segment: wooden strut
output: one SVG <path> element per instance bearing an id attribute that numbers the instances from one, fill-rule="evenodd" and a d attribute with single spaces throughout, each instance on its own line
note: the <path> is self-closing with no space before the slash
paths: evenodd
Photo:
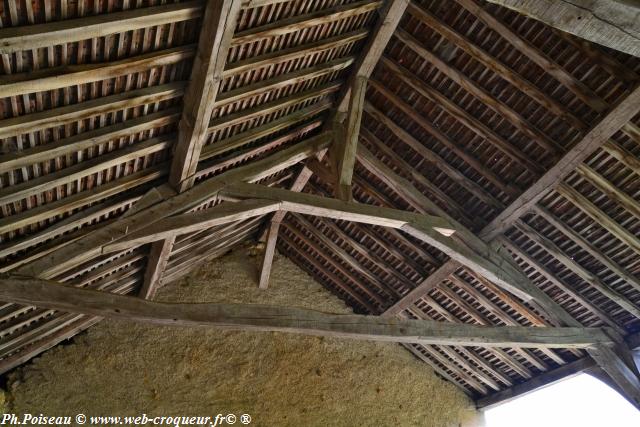
<path id="1" fill-rule="evenodd" d="M 175 150 L 169 173 L 169 183 L 180 194 L 194 185 L 198 162 L 207 137 L 209 124 L 221 83 L 227 55 L 234 34 L 241 5 L 239 1 L 227 0 L 220 2 L 209 0 L 206 7 L 196 55 L 194 60 L 190 82 L 185 92 L 184 103 Z M 175 243 L 175 235 L 170 235 L 166 238 L 156 241 L 152 244 L 140 293 L 141 298 L 152 298 L 162 282 L 162 277 Z"/>
<path id="2" fill-rule="evenodd" d="M 371 33 L 362 53 L 354 65 L 348 81 L 337 96 L 336 110 L 340 112 L 346 112 L 351 99 L 352 86 L 361 87 L 362 83 L 371 75 L 381 56 L 399 23 L 409 3 L 409 0 L 389 0 L 386 6 L 381 10 L 375 26 Z M 274 215 L 269 226 L 267 241 L 260 274 L 259 288 L 263 289 L 267 288 L 280 225 L 286 215 L 286 211 L 278 211 Z M 306 165 L 290 187 L 292 191 L 302 191 L 313 173 Z M 345 187 L 338 195 L 348 200 L 349 194 Z M 324 158 L 326 151 L 322 151 L 316 156 L 319 161 Z M 348 179 L 348 163 L 345 169 L 345 179 Z M 324 129 L 328 129 L 333 123 L 332 119 Z M 364 97 L 364 87 L 362 89 L 362 97 Z"/>
<path id="3" fill-rule="evenodd" d="M 235 330 L 296 333 L 300 334 L 375 341 L 445 345 L 500 347 L 593 348 L 607 348 L 615 344 L 604 328 L 538 328 L 514 326 L 491 327 L 420 320 L 385 319 L 381 317 L 343 314 L 328 314 L 307 309 L 247 304 L 179 303 L 163 303 L 72 286 L 35 278 L 15 275 L 1 275 L 0 280 L 0 298 L 6 301 L 109 318 L 163 325 L 198 327 L 211 327 Z"/>
<path id="4" fill-rule="evenodd" d="M 580 165 L 591 152 L 608 140 L 610 136 L 623 126 L 637 113 L 640 96 L 640 88 L 637 87 L 599 123 L 589 131 L 579 143 L 566 153 L 560 161 L 486 227 L 481 234 L 483 240 L 488 241 L 506 229 L 547 193 L 549 189 L 559 184 L 566 175 Z M 623 344 L 618 347 L 619 352 L 590 350 L 590 355 L 616 383 L 633 404 L 640 408 L 640 383 L 636 366 Z M 542 303 L 544 311 L 557 321 L 561 321 L 565 325 L 578 326 L 579 324 L 561 307 L 535 287 L 530 285 L 528 290 L 520 287 L 529 282 L 527 280 L 513 282 L 518 286 L 514 288 L 505 287 L 505 282 L 495 282 L 526 301 L 532 297 L 534 302 Z M 437 285 L 442 277 L 457 269 L 462 263 L 493 281 L 493 279 L 462 260 L 452 257 L 449 261 L 432 275 L 433 281 L 428 278 L 419 287 L 420 291 L 412 292 L 391 308 L 394 313 L 400 312 L 413 303 L 417 295 Z M 383 180 L 410 198 L 416 197 L 397 177 L 392 179 L 385 174 Z M 369 162 L 365 161 L 365 166 L 376 169 L 369 154 Z M 518 272 L 519 277 L 527 278 Z M 512 265 L 511 260 L 506 260 Z"/>

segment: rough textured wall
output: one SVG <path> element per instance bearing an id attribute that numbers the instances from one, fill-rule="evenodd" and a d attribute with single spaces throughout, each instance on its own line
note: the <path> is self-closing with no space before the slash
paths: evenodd
<path id="1" fill-rule="evenodd" d="M 113 415 L 208 415 L 220 413 L 251 414 L 255 426 L 477 426 L 480 417 L 464 394 L 452 385 L 436 377 L 430 368 L 398 345 L 273 333 L 253 333 L 149 326 L 104 320 L 68 345 L 56 347 L 11 375 L 10 382 L 10 407 L 14 413 Z M 242 249 L 221 259 L 212 261 L 187 277 L 160 290 L 157 300 L 193 302 L 240 302 L 296 306 L 337 313 L 350 312 L 347 307 L 284 257 L 277 257 L 268 291 L 257 290 L 255 279 L 258 259 Z"/>

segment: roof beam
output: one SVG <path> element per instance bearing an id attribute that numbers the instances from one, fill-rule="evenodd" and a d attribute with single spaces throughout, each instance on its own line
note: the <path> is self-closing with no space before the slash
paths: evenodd
<path id="1" fill-rule="evenodd" d="M 0 204 L 7 204 L 40 194 L 55 187 L 66 184 L 117 165 L 168 149 L 172 146 L 175 137 L 171 135 L 164 135 L 159 137 L 148 139 L 95 158 L 34 179 L 14 186 L 10 186 L 0 189 Z"/>
<path id="2" fill-rule="evenodd" d="M 41 111 L 0 121 L 0 138 L 6 138 L 43 129 L 65 125 L 75 121 L 79 121 L 96 115 L 112 113 L 121 110 L 125 111 L 136 106 L 160 102 L 171 99 L 181 97 L 184 93 L 185 82 L 174 82 L 167 84 L 129 91 L 79 103 Z"/>
<path id="3" fill-rule="evenodd" d="M 261 26 L 243 31 L 236 34 L 232 42 L 233 46 L 261 40 L 265 38 L 282 35 L 301 30 L 307 28 L 340 20 L 375 10 L 381 7 L 384 2 L 381 0 L 363 0 L 346 5 L 342 5 L 320 10 L 303 15 L 283 19 Z"/>
<path id="4" fill-rule="evenodd" d="M 218 107 L 256 96 L 292 85 L 298 84 L 343 70 L 351 65 L 355 59 L 354 55 L 335 59 L 325 63 L 320 63 L 312 66 L 274 77 L 228 91 L 218 95 L 214 105 Z"/>
<path id="5" fill-rule="evenodd" d="M 489 327 L 420 320 L 400 320 L 358 315 L 333 315 L 305 309 L 244 304 L 199 304 L 161 303 L 89 289 L 85 289 L 40 279 L 6 275 L 0 279 L 0 297 L 6 301 L 110 318 L 161 325 L 212 327 L 222 329 L 283 332 L 376 341 L 447 345 L 503 347 L 589 348 L 597 346 L 603 349 L 614 344 L 605 331 L 599 328 L 536 328 L 534 335 L 530 327 Z"/>
<path id="6" fill-rule="evenodd" d="M 547 94 L 537 86 L 522 76 L 500 60 L 500 58 L 495 57 L 481 47 L 477 45 L 429 12 L 426 8 L 420 6 L 412 2 L 408 9 L 411 14 L 428 25 L 450 41 L 462 48 L 465 52 L 495 72 L 502 78 L 508 81 L 518 89 L 555 114 L 579 128 L 583 128 L 583 122 L 572 113 L 566 109 L 566 107 Z"/>
<path id="7" fill-rule="evenodd" d="M 461 72 L 429 50 L 425 48 L 418 40 L 405 30 L 398 29 L 395 36 L 424 60 L 435 67 L 442 73 L 484 104 L 488 108 L 501 115 L 508 121 L 521 133 L 554 156 L 562 148 L 544 133 L 531 124 L 517 111 L 506 104 L 495 99 L 494 95 L 467 77 Z"/>
<path id="8" fill-rule="evenodd" d="M 637 114 L 640 109 L 640 85 L 636 87 L 576 144 L 551 168 L 483 229 L 479 236 L 486 240 L 490 240 L 506 230 L 521 216 L 528 211 L 546 194 L 552 189 L 556 187 L 590 155 L 605 143 L 614 134 L 618 131 Z"/>
<path id="9" fill-rule="evenodd" d="M 102 247 L 102 253 L 109 253 L 140 246 L 149 243 L 174 238 L 178 235 L 185 234 L 212 227 L 267 214 L 278 210 L 281 205 L 277 202 L 267 200 L 252 199 L 234 203 L 224 202 L 212 208 L 164 218 L 136 232 L 128 234 L 124 237 Z"/>
<path id="10" fill-rule="evenodd" d="M 488 12 L 479 4 L 474 0 L 454 0 L 466 9 L 526 56 L 570 90 L 587 105 L 596 111 L 601 112 L 607 110 L 607 104 L 592 90 L 581 81 L 573 76 L 562 67 L 549 58 L 541 52 L 527 40 L 523 38 Z"/>
<path id="11" fill-rule="evenodd" d="M 382 124 L 391 131 L 394 136 L 441 170 L 448 178 L 455 182 L 463 188 L 469 193 L 497 211 L 504 209 L 504 205 L 491 194 L 483 187 L 463 174 L 438 154 L 427 147 L 420 141 L 409 133 L 369 102 L 365 102 L 364 109 L 370 116 L 374 118 L 375 123 Z"/>
<path id="12" fill-rule="evenodd" d="M 588 271 L 567 254 L 551 240 L 541 234 L 528 224 L 518 219 L 515 224 L 517 229 L 534 242 L 545 251 L 550 254 L 563 265 L 592 287 L 596 289 L 602 294 L 634 316 L 640 319 L 640 308 L 623 295 Z"/>
<path id="13" fill-rule="evenodd" d="M 280 202 L 282 210 L 305 214 L 395 228 L 401 228 L 409 223 L 419 224 L 426 228 L 431 228 L 446 236 L 452 235 L 455 231 L 450 222 L 436 216 L 424 215 L 398 210 L 322 197 L 304 193 L 299 193 L 288 190 L 272 188 L 256 184 L 236 183 L 226 187 L 219 192 L 220 197 L 242 198 L 247 199 L 261 198 Z"/>
<path id="14" fill-rule="evenodd" d="M 394 76 L 421 96 L 428 99 L 452 116 L 466 127 L 489 142 L 515 162 L 519 164 L 527 170 L 536 175 L 540 175 L 543 171 L 540 165 L 539 165 L 486 125 L 455 103 L 412 73 L 403 66 L 385 56 L 381 58 L 381 63 L 387 68 L 393 72 Z"/>
<path id="15" fill-rule="evenodd" d="M 205 136 L 218 94 L 229 47 L 236 27 L 238 15 L 240 11 L 240 2 L 231 0 L 225 0 L 221 3 L 213 0 L 208 0 L 198 45 L 198 51 L 194 61 L 190 82 L 185 93 L 183 112 L 179 127 L 178 140 L 171 169 L 169 183 L 180 192 L 194 185 L 190 178 L 195 173 L 201 149 L 205 142 Z"/>
<path id="16" fill-rule="evenodd" d="M 398 175 L 371 154 L 364 147 L 360 147 L 358 155 L 362 164 L 384 182 L 404 197 L 419 202 L 428 212 L 433 212 L 449 220 L 454 226 L 460 237 L 458 241 L 442 242 L 437 241 L 410 226 L 402 228 L 407 232 L 443 251 L 453 259 L 444 264 L 432 274 L 433 279 L 425 279 L 420 289 L 427 291 L 441 282 L 440 277 L 446 278 L 449 272 L 455 271 L 461 264 L 467 266 L 476 272 L 499 284 L 526 301 L 535 293 L 541 301 L 551 305 L 550 299 L 541 293 L 536 287 L 529 283 L 528 279 L 513 266 L 511 260 L 490 248 L 470 231 L 449 216 L 446 212 L 431 201 L 419 191 L 407 180 Z M 413 298 L 418 291 L 400 300 L 394 310 L 413 303 L 409 298 Z M 505 272 L 502 268 L 509 268 L 509 273 Z M 493 257 L 492 261 L 484 256 Z"/>
<path id="17" fill-rule="evenodd" d="M 432 124 L 416 110 L 421 104 L 416 102 L 414 107 L 394 93 L 383 84 L 372 78 L 369 82 L 376 91 L 382 94 L 385 98 L 417 124 L 426 132 L 440 143 L 456 154 L 460 158 L 485 177 L 489 181 L 510 197 L 515 198 L 520 193 L 520 189 L 510 183 L 507 183 L 481 161 L 465 148 L 461 147 L 453 140 Z"/>
<path id="18" fill-rule="evenodd" d="M 501 214 L 481 232 L 481 236 L 486 240 L 493 238 L 507 229 L 522 215 L 529 210 L 552 188 L 559 187 L 564 196 L 571 197 L 578 201 L 578 206 L 585 206 L 580 197 L 565 185 L 561 184 L 565 177 L 574 170 L 595 150 L 603 144 L 610 144 L 609 138 L 629 121 L 638 113 L 640 102 L 640 87 L 636 88 L 594 127 L 585 135 L 583 139 L 564 155 L 562 159 L 516 200 Z M 626 398 L 638 406 L 640 405 L 640 387 L 634 365 L 622 359 L 614 352 L 603 350 L 594 350 L 592 355 L 603 369 L 616 383 L 625 394 Z M 626 232 L 620 233 L 620 238 L 630 241 L 631 247 L 638 248 L 636 240 Z M 602 219 L 593 210 L 589 210 L 593 217 Z"/>
<path id="19" fill-rule="evenodd" d="M 0 76 L 0 97 L 8 97 L 63 88 L 108 79 L 139 72 L 155 67 L 159 67 L 173 64 L 193 58 L 196 52 L 194 45 L 187 45 L 168 49 L 162 50 L 107 63 L 100 63 L 73 65 L 36 70 L 31 72 Z"/>
<path id="20" fill-rule="evenodd" d="M 359 76 L 354 81 L 352 87 L 343 131 L 334 133 L 334 142 L 335 148 L 333 152 L 335 155 L 335 161 L 337 169 L 336 190 L 336 197 L 342 200 L 347 201 L 352 200 L 351 185 L 361 123 L 367 83 L 367 78 Z"/>
<path id="21" fill-rule="evenodd" d="M 208 0 L 201 28 L 197 51 L 192 68 L 191 77 L 184 97 L 182 115 L 179 124 L 178 138 L 169 172 L 169 183 L 177 192 L 182 193 L 194 185 L 197 166 L 202 149 L 206 141 L 208 128 L 217 97 L 228 52 L 237 23 L 241 5 L 239 1 L 229 0 L 218 1 Z M 156 241 L 152 245 L 141 291 L 141 297 L 152 297 L 162 282 L 162 276 L 175 241 L 175 236 L 171 235 L 166 239 Z"/>
<path id="22" fill-rule="evenodd" d="M 337 95 L 336 110 L 345 112 L 350 98 L 352 84 L 358 77 L 369 78 L 400 21 L 408 4 L 408 0 L 388 0 L 388 4 L 382 10 L 360 56 L 354 65 L 348 82 Z M 279 211 L 272 217 L 272 223 L 277 223 L 270 226 L 269 238 L 266 248 L 275 247 L 280 224 L 286 215 L 286 211 Z M 262 262 L 260 277 L 260 285 L 263 289 L 267 287 L 274 251 L 265 251 Z M 291 191 L 302 191 L 312 174 L 311 170 L 305 166 L 295 180 L 291 187 Z M 326 152 L 318 154 L 318 160 L 322 160 Z"/>
<path id="23" fill-rule="evenodd" d="M 637 20 L 640 8 L 637 2 L 629 1 L 618 1 L 602 0 L 574 3 L 565 1 L 559 2 L 535 2 L 519 0 L 489 0 L 489 2 L 496 3 L 506 7 L 551 26 L 598 44 L 635 56 L 640 57 L 640 26 Z"/>
<path id="24" fill-rule="evenodd" d="M 230 63 L 226 67 L 223 73 L 223 77 L 226 77 L 252 70 L 256 70 L 269 65 L 277 64 L 322 52 L 326 50 L 337 48 L 361 41 L 367 37 L 369 33 L 368 29 L 360 29 L 348 33 L 322 39 L 311 43 L 307 43 L 281 50 L 271 52 Z"/>
<path id="25" fill-rule="evenodd" d="M 0 28 L 0 54 L 5 54 L 86 40 L 105 36 L 110 34 L 123 33 L 149 27 L 156 26 L 198 18 L 202 13 L 202 1 L 190 1 L 188 2 L 171 4 L 134 9 L 73 19 L 26 26 Z"/>
<path id="26" fill-rule="evenodd" d="M 32 165 L 36 163 L 43 162 L 73 153 L 86 150 L 114 140 L 168 125 L 178 122 L 180 114 L 176 107 L 138 117 L 108 126 L 103 127 L 49 143 L 36 146 L 0 156 L 0 170 L 5 171 L 13 170 Z"/>
<path id="27" fill-rule="evenodd" d="M 166 217 L 193 209 L 215 198 L 219 190 L 231 182 L 244 181 L 258 181 L 301 161 L 328 147 L 330 135 L 321 134 L 257 161 L 231 169 L 212 178 L 208 179 L 188 190 L 130 216 L 120 218 L 108 225 L 99 229 L 44 257 L 21 266 L 16 273 L 48 279 L 98 255 L 101 247 L 119 237 L 127 235 Z"/>

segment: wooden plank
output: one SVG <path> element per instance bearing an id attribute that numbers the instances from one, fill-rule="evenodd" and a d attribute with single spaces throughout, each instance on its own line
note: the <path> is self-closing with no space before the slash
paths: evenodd
<path id="1" fill-rule="evenodd" d="M 625 208 L 625 209 L 638 218 L 640 218 L 640 205 L 634 198 L 618 188 L 612 183 L 593 169 L 585 164 L 581 164 L 576 168 L 576 172 L 591 184 L 611 199 L 615 201 Z"/>
<path id="2" fill-rule="evenodd" d="M 580 129 L 584 127 L 582 120 L 576 116 L 563 105 L 547 94 L 537 86 L 519 74 L 499 59 L 471 41 L 431 13 L 425 8 L 417 4 L 412 2 L 409 7 L 409 12 L 414 16 L 435 30 L 443 36 L 460 47 L 468 54 L 495 72 L 502 78 L 509 82 L 521 91 L 547 109 L 565 120 Z"/>
<path id="3" fill-rule="evenodd" d="M 228 186 L 220 191 L 221 196 L 245 198 L 259 198 L 280 201 L 282 210 L 343 220 L 359 222 L 395 228 L 400 228 L 409 223 L 415 223 L 434 230 L 441 234 L 449 236 L 456 231 L 447 220 L 434 216 L 417 214 L 398 210 L 322 197 L 304 193 L 298 193 L 288 190 L 273 188 L 255 184 L 236 183 Z"/>
<path id="4" fill-rule="evenodd" d="M 427 196 L 431 195 L 435 200 L 439 200 L 443 205 L 448 206 L 448 211 L 462 222 L 466 224 L 471 224 L 472 228 L 481 227 L 476 218 L 470 217 L 461 206 L 446 193 L 438 188 L 432 181 L 428 179 L 403 159 L 392 149 L 381 141 L 373 134 L 365 128 L 361 128 L 361 137 L 372 144 L 374 151 L 390 159 L 393 165 L 409 174 L 411 178 L 428 190 Z M 377 161 L 373 155 L 361 145 L 358 149 L 358 159 L 362 165 L 372 173 L 377 175 L 386 184 L 395 190 L 397 186 L 390 180 L 386 178 L 387 174 L 387 170 L 393 172 L 393 169 L 389 167 L 384 163 Z M 408 203 L 414 207 L 418 212 L 426 212 L 441 215 L 444 210 L 440 208 L 437 203 L 432 202 L 430 198 L 419 192 L 415 193 L 423 195 L 418 197 L 412 197 L 409 191 L 404 191 L 402 195 Z M 408 188 L 414 188 L 410 184 Z"/>
<path id="5" fill-rule="evenodd" d="M 575 189 L 567 184 L 561 183 L 555 190 L 561 195 L 599 224 L 608 232 L 624 243 L 636 253 L 640 255 L 640 238 L 630 232 Z"/>
<path id="6" fill-rule="evenodd" d="M 253 119 L 264 116 L 283 109 L 304 103 L 311 103 L 312 101 L 320 99 L 317 103 L 323 103 L 327 100 L 323 99 L 333 93 L 338 91 L 343 81 L 339 81 L 331 82 L 316 88 L 302 92 L 283 98 L 272 101 L 215 119 L 210 122 L 208 130 L 209 133 L 247 122 Z"/>
<path id="7" fill-rule="evenodd" d="M 201 327 L 213 327 L 221 329 L 282 332 L 377 341 L 446 345 L 503 347 L 591 348 L 595 346 L 606 348 L 614 343 L 602 328 L 536 328 L 512 326 L 502 327 L 490 327 L 421 320 L 408 320 L 386 319 L 375 316 L 329 314 L 305 309 L 247 304 L 201 304 L 161 303 L 89 289 L 79 288 L 44 280 L 13 275 L 3 275 L 0 279 L 0 298 L 6 301 L 110 318 L 161 325 Z"/>
<path id="8" fill-rule="evenodd" d="M 287 148 L 258 161 L 229 170 L 163 202 L 157 204 L 137 214 L 124 218 L 119 219 L 113 223 L 75 241 L 71 244 L 44 257 L 21 266 L 17 271 L 21 274 L 44 278 L 50 278 L 96 256 L 99 252 L 101 247 L 119 237 L 138 230 L 153 223 L 165 217 L 190 210 L 216 197 L 217 192 L 230 182 L 243 181 L 258 181 L 301 161 L 328 147 L 330 140 L 330 134 L 324 133 Z"/>
<path id="9" fill-rule="evenodd" d="M 410 0 L 388 0 L 387 5 L 381 12 L 377 20 L 371 36 L 363 50 L 363 53 L 354 67 L 355 69 L 351 76 L 347 86 L 343 89 L 342 94 L 338 97 L 337 108 L 340 111 L 346 111 L 347 104 L 351 94 L 351 89 L 358 77 L 369 78 L 377 65 L 389 41 L 396 30 Z"/>
<path id="10" fill-rule="evenodd" d="M 483 229 L 480 235 L 483 239 L 491 239 L 506 230 L 516 220 L 526 212 L 546 194 L 552 189 L 558 185 L 590 155 L 636 115 L 640 109 L 640 86 L 636 87 L 576 144 L 570 150 L 566 152 L 560 160 Z"/>
<path id="11" fill-rule="evenodd" d="M 536 2 L 520 0 L 488 0 L 493 3 L 497 3 L 551 26 L 598 44 L 635 56 L 640 57 L 640 25 L 634 17 L 638 17 L 638 3 L 633 1 L 614 1 L 598 0 L 587 2 L 574 3 L 566 1 L 556 2 Z"/>
<path id="12" fill-rule="evenodd" d="M 620 334 L 624 334 L 624 329 L 619 326 L 609 315 L 600 309 L 587 298 L 560 279 L 550 270 L 514 244 L 505 237 L 501 236 L 495 240 L 508 249 L 532 268 L 564 293 L 583 307 L 595 315 L 603 322 Z"/>
<path id="13" fill-rule="evenodd" d="M 199 38 L 197 53 L 192 67 L 191 78 L 184 97 L 182 115 L 179 124 L 178 140 L 174 151 L 169 174 L 169 183 L 179 194 L 193 186 L 198 163 L 202 149 L 206 141 L 209 125 L 222 80 L 222 75 L 240 11 L 241 2 L 230 0 L 209 0 L 206 7 Z M 162 281 L 162 275 L 170 257 L 176 235 L 168 235 L 165 239 L 156 241 L 152 245 L 141 291 L 141 297 L 146 298 L 154 296 L 158 287 Z"/>
<path id="14" fill-rule="evenodd" d="M 168 174 L 168 168 L 166 164 L 160 164 L 120 178 L 100 186 L 74 194 L 65 198 L 49 203 L 0 219 L 0 234 L 2 234 L 19 229 L 28 225 L 42 221 L 88 205 L 118 194 L 125 191 L 156 180 Z"/>
<path id="15" fill-rule="evenodd" d="M 607 105 L 594 91 L 589 88 L 581 81 L 569 73 L 562 67 L 549 58 L 525 39 L 521 37 L 508 27 L 488 12 L 479 4 L 472 0 L 454 0 L 470 12 L 490 28 L 496 32 L 528 58 L 540 66 L 543 70 L 551 75 L 570 90 L 586 104 L 598 112 L 607 110 Z"/>
<path id="16" fill-rule="evenodd" d="M 173 64 L 190 59 L 196 54 L 195 46 L 187 45 L 149 53 L 106 63 L 96 63 L 47 68 L 25 73 L 7 75 L 0 77 L 0 98 L 15 96 L 73 86 L 108 79 L 139 72 L 152 68 Z"/>
<path id="17" fill-rule="evenodd" d="M 77 18 L 25 26 L 0 28 L 0 54 L 10 54 L 16 52 L 36 49 L 55 45 L 59 45 L 106 36 L 112 34 L 123 33 L 149 27 L 195 19 L 202 15 L 202 1 L 190 1 L 188 2 L 146 7 Z"/>
<path id="18" fill-rule="evenodd" d="M 272 266 L 275 253 L 277 240 L 281 222 L 271 221 L 269 226 L 265 248 L 261 264 L 259 283 L 259 289 L 267 289 Z"/>
<path id="19" fill-rule="evenodd" d="M 216 97 L 215 108 L 252 97 L 258 96 L 265 93 L 314 79 L 343 70 L 352 65 L 355 59 L 355 56 L 347 56 L 324 63 L 317 64 L 310 67 L 297 70 L 244 86 L 222 93 Z"/>
<path id="20" fill-rule="evenodd" d="M 435 103 L 458 121 L 478 135 L 488 141 L 511 159 L 524 167 L 528 170 L 537 175 L 542 173 L 541 167 L 509 142 L 479 120 L 474 117 L 465 110 L 420 79 L 403 66 L 386 57 L 382 57 L 381 62 L 384 66 L 393 72 L 395 76 L 417 93 Z"/>
<path id="21" fill-rule="evenodd" d="M 590 242 L 564 223 L 549 210 L 537 204 L 534 208 L 534 213 L 540 216 L 552 225 L 596 259 L 600 263 L 624 280 L 628 284 L 640 292 L 640 281 L 631 273 L 617 263 L 608 256 L 604 254 Z"/>
<path id="22" fill-rule="evenodd" d="M 233 62 L 227 65 L 223 73 L 223 77 L 226 77 L 252 70 L 256 70 L 271 65 L 279 64 L 297 59 L 303 57 L 320 53 L 327 50 L 339 48 L 363 40 L 369 33 L 368 29 L 360 29 L 351 32 L 292 47 L 267 53 Z"/>
<path id="23" fill-rule="evenodd" d="M 336 106 L 338 111 L 345 111 L 350 98 L 351 84 L 358 77 L 368 78 L 372 74 L 373 70 L 387 45 L 401 18 L 408 3 L 408 0 L 391 0 L 389 4 L 382 10 L 373 30 L 365 46 L 362 50 L 362 54 L 354 65 L 349 79 L 349 83 L 344 86 L 337 96 Z M 311 170 L 305 166 L 295 180 L 291 188 L 292 191 L 301 191 L 304 187 L 312 175 Z M 286 211 L 279 211 L 274 216 L 272 221 L 281 222 L 286 214 Z M 321 161 L 325 154 L 323 151 L 317 158 Z M 382 4 L 379 2 L 376 8 Z M 264 262 L 262 267 L 265 268 Z"/>
<path id="24" fill-rule="evenodd" d="M 104 170 L 119 164 L 167 149 L 173 144 L 174 136 L 170 135 L 165 135 L 133 144 L 124 148 L 60 170 L 56 172 L 33 179 L 14 186 L 6 187 L 0 190 L 0 204 L 5 204 L 21 200 L 41 193 L 51 189 Z"/>
<path id="25" fill-rule="evenodd" d="M 170 184 L 179 191 L 193 186 L 192 177 L 195 173 L 209 123 L 218 93 L 226 58 L 237 23 L 237 18 L 240 11 L 241 2 L 230 0 L 225 0 L 221 3 L 214 0 L 209 0 L 206 7 L 196 55 L 192 69 L 191 78 L 185 94 L 183 112 L 179 127 L 178 139 L 171 168 L 169 180 Z"/>
<path id="26" fill-rule="evenodd" d="M 640 318 L 640 309 L 629 299 L 588 271 L 574 260 L 572 256 L 564 253 L 554 242 L 542 235 L 536 230 L 525 222 L 518 220 L 515 224 L 517 229 L 533 241 L 541 248 L 551 255 L 562 264 L 583 280 L 583 281 L 599 291 L 602 294 L 634 316 Z"/>
<path id="27" fill-rule="evenodd" d="M 273 37 L 290 33 L 319 25 L 326 24 L 372 11 L 382 6 L 383 0 L 362 0 L 350 4 L 337 6 L 302 15 L 294 16 L 243 31 L 237 33 L 233 39 L 232 45 L 238 45 L 258 41 L 269 37 Z"/>
<path id="28" fill-rule="evenodd" d="M 102 253 L 114 252 L 140 246 L 144 244 L 165 239 L 171 239 L 180 234 L 185 234 L 216 226 L 267 214 L 278 210 L 280 203 L 269 200 L 250 199 L 235 203 L 224 202 L 212 208 L 182 214 L 161 219 L 146 227 L 117 239 L 102 247 Z"/>
<path id="29" fill-rule="evenodd" d="M 393 133 L 393 135 L 427 160 L 439 169 L 450 179 L 462 187 L 473 196 L 477 198 L 489 206 L 499 211 L 505 206 L 488 191 L 474 180 L 467 177 L 438 154 L 431 150 L 420 141 L 418 140 L 369 102 L 365 102 L 364 109 L 377 123 L 381 123 Z"/>
<path id="30" fill-rule="evenodd" d="M 158 289 L 163 285 L 163 275 L 170 257 L 175 241 L 175 235 L 153 243 L 151 247 L 147 260 L 147 266 L 143 278 L 143 283 L 139 291 L 138 296 L 144 299 L 153 299 Z"/>
<path id="31" fill-rule="evenodd" d="M 345 201 L 352 201 L 351 184 L 356 154 L 358 143 L 359 131 L 361 124 L 367 81 L 365 77 L 358 76 L 354 82 L 351 92 L 345 125 L 344 133 L 340 132 L 334 136 L 334 144 L 336 144 L 336 160 L 338 172 L 336 190 L 336 197 Z"/>
<path id="32" fill-rule="evenodd" d="M 473 247 L 465 243 L 435 233 L 431 230 L 416 224 L 409 224 L 402 227 L 402 230 L 432 246 L 444 252 L 454 260 L 492 281 L 525 301 L 534 301 L 552 318 L 570 325 L 575 325 L 576 321 L 551 298 L 534 285 L 520 270 L 513 260 L 507 255 L 502 255 L 499 251 L 492 248 L 488 245 L 483 246 L 478 242 L 473 242 Z"/>
<path id="33" fill-rule="evenodd" d="M 437 269 L 434 273 L 426 277 L 424 280 L 385 311 L 381 316 L 386 317 L 396 316 L 414 304 L 421 298 L 429 293 L 429 291 L 440 285 L 443 281 L 453 274 L 462 266 L 458 263 L 453 261 L 445 263 L 442 267 Z"/>
<path id="34" fill-rule="evenodd" d="M 521 190 L 511 183 L 507 183 L 487 166 L 485 165 L 483 161 L 477 158 L 470 152 L 461 146 L 428 121 L 414 108 L 377 80 L 372 79 L 368 82 L 376 91 L 380 93 L 396 107 L 410 118 L 430 135 L 477 171 L 484 177 L 506 194 L 513 198 L 517 197 Z M 416 103 L 417 107 L 421 103 Z"/>
<path id="35" fill-rule="evenodd" d="M 7 119 L 0 121 L 0 138 L 7 138 L 13 136 L 59 126 L 82 120 L 96 115 L 105 114 L 134 107 L 163 101 L 182 96 L 184 92 L 185 82 L 174 82 L 168 84 L 144 88 L 125 92 L 105 97 L 101 97 L 83 102 L 45 110 Z"/>
<path id="36" fill-rule="evenodd" d="M 120 209 L 125 209 L 132 204 L 136 205 L 141 196 L 129 196 L 127 197 L 116 197 L 116 199 L 97 204 L 67 217 L 47 227 L 36 233 L 28 235 L 20 239 L 10 240 L 3 244 L 0 244 L 0 258 L 4 258 L 8 256 L 33 247 L 39 244 L 60 236 L 65 233 L 72 231 L 105 217 L 112 215 Z"/>
<path id="37" fill-rule="evenodd" d="M 474 97 L 480 101 L 487 107 L 503 117 L 509 122 L 521 133 L 547 151 L 553 156 L 563 148 L 532 124 L 516 110 L 498 100 L 487 90 L 476 83 L 450 64 L 442 59 L 433 52 L 427 49 L 414 37 L 406 31 L 398 29 L 395 36 L 424 60 L 436 68 L 454 82 Z"/>
<path id="38" fill-rule="evenodd" d="M 139 117 L 109 126 L 101 127 L 91 131 L 85 132 L 66 138 L 0 156 L 0 171 L 8 171 L 17 169 L 41 162 L 52 161 L 50 160 L 73 153 L 86 150 L 131 135 L 143 132 L 151 129 L 160 128 L 178 122 L 180 114 L 177 108 L 171 108 Z"/>
<path id="39" fill-rule="evenodd" d="M 267 136 L 289 128 L 298 123 L 306 121 L 310 118 L 330 108 L 330 101 L 316 102 L 306 107 L 269 122 L 261 126 L 255 127 L 216 142 L 215 144 L 209 144 L 202 149 L 200 157 L 201 161 L 227 153 L 235 150 Z M 319 118 L 308 124 L 316 123 Z M 299 128 L 302 129 L 306 127 L 306 125 Z"/>

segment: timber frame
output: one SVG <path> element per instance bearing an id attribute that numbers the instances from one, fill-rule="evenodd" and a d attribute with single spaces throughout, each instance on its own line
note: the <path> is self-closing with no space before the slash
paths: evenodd
<path id="1" fill-rule="evenodd" d="M 632 353 L 640 344 L 640 58 L 632 56 L 634 45 L 625 41 L 623 54 L 554 29 L 570 20 L 573 8 L 563 6 L 554 17 L 537 10 L 541 23 L 495 3 L 519 10 L 518 1 L 445 0 L 228 0 L 77 2 L 7 0 L 0 16 L 0 301 L 0 372 L 5 372 L 107 317 L 158 324 L 288 332 L 398 342 L 476 400 L 478 407 L 488 407 L 584 371 L 604 380 L 640 409 L 640 377 Z M 258 286 L 266 290 L 275 255 L 278 250 L 352 307 L 356 315 L 340 316 L 293 308 L 213 304 L 163 304 L 152 301 L 159 288 L 240 245 L 260 240 L 265 244 Z M 588 39 L 608 43 L 618 33 L 601 21 Z"/>

